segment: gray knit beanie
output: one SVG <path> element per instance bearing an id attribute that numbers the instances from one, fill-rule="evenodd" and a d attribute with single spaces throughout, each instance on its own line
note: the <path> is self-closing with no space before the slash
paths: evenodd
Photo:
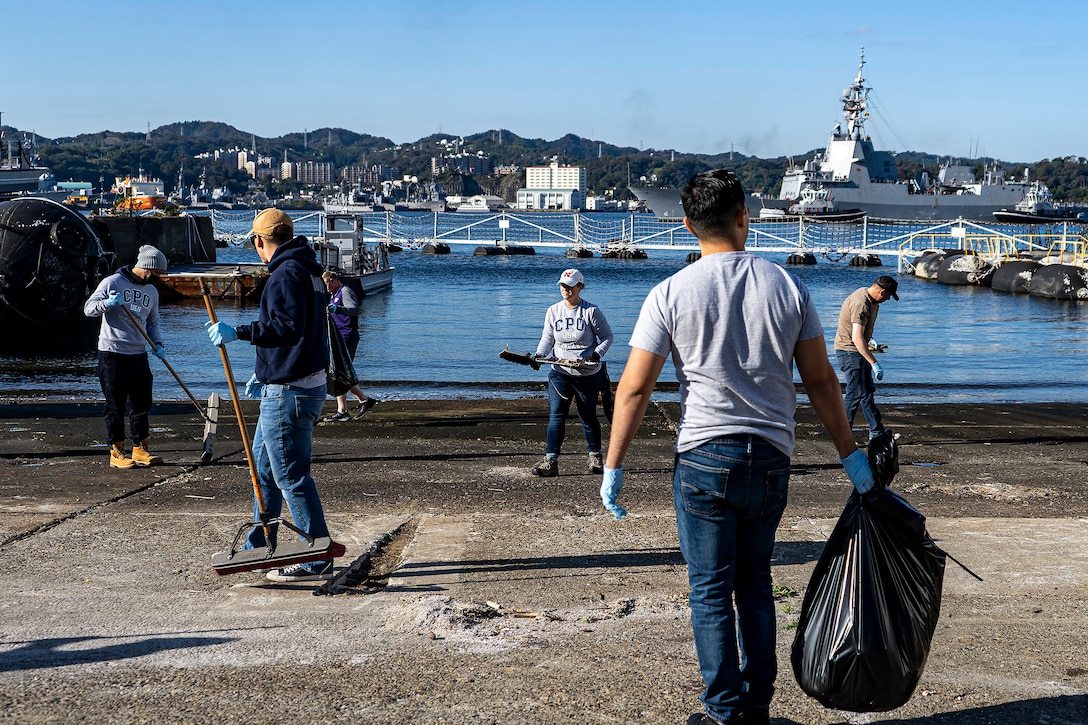
<path id="1" fill-rule="evenodd" d="M 144 245 L 139 248 L 138 253 L 137 260 L 134 267 L 139 268 L 156 271 L 166 271 L 167 267 L 167 258 L 163 253 L 155 247 L 150 245 Z"/>

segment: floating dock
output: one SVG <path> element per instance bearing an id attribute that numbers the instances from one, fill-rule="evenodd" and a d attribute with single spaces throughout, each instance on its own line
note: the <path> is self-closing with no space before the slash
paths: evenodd
<path id="1" fill-rule="evenodd" d="M 171 266 L 166 276 L 156 279 L 155 283 L 163 301 L 168 301 L 186 298 L 198 298 L 202 296 L 201 287 L 203 283 L 207 285 L 213 298 L 258 300 L 269 275 L 266 265 L 257 263 L 225 263 L 207 262 Z"/>

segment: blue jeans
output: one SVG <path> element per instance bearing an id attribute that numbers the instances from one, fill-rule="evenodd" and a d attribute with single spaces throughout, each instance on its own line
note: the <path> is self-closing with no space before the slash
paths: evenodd
<path id="1" fill-rule="evenodd" d="M 688 566 L 692 628 L 705 690 L 701 698 L 710 717 L 731 723 L 745 709 L 765 707 L 771 702 L 777 670 L 775 614 L 770 566 L 776 530 L 786 504 L 791 459 L 758 436 L 743 435 L 720 438 L 678 455 L 674 477 L 674 498 L 681 551 Z"/>
<path id="2" fill-rule="evenodd" d="M 844 394 L 844 400 L 848 421 L 851 427 L 859 406 L 869 425 L 869 439 L 873 438 L 883 431 L 882 418 L 875 404 L 875 384 L 871 366 L 860 353 L 844 350 L 836 350 L 840 369 L 844 373 L 846 388 Z"/>
<path id="3" fill-rule="evenodd" d="M 546 453 L 556 455 L 560 453 L 565 434 L 565 426 L 572 399 L 576 402 L 577 410 L 582 423 L 589 452 L 601 452 L 601 425 L 596 413 L 596 406 L 601 387 L 602 375 L 600 371 L 589 376 L 572 376 L 563 374 L 551 369 L 548 378 L 548 392 L 550 412 L 546 446 Z"/>
<path id="4" fill-rule="evenodd" d="M 313 429 L 325 402 L 325 386 L 305 389 L 276 384 L 266 384 L 263 388 L 259 416 L 253 441 L 253 449 L 259 484 L 269 517 L 279 517 L 285 501 L 295 526 L 314 537 L 323 537 L 329 534 L 316 484 L 310 473 Z M 262 527 L 253 527 L 248 536 L 246 548 L 264 547 L 266 543 Z M 254 521 L 259 520 L 259 512 L 255 501 Z M 272 527 L 273 539 L 276 534 L 276 527 Z M 310 566 L 320 568 L 321 562 Z"/>

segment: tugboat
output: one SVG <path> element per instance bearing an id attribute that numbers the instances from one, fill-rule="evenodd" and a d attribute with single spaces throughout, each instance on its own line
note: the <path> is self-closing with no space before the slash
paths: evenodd
<path id="1" fill-rule="evenodd" d="M 1000 222 L 1024 224 L 1046 224 L 1067 221 L 1079 222 L 1085 221 L 1086 213 L 1073 209 L 1062 208 L 1054 204 L 1051 195 L 1047 186 L 1040 181 L 1033 181 L 1025 193 L 1023 199 L 1016 203 L 1012 210 L 1004 209 L 994 212 L 995 219 Z"/>
<path id="2" fill-rule="evenodd" d="M 165 208 L 167 200 L 164 190 L 164 183 L 162 179 L 145 177 L 141 168 L 137 177 L 117 177 L 112 192 L 119 196 L 115 206 L 119 210 L 128 212 L 143 211 Z"/>
<path id="3" fill-rule="evenodd" d="M 857 221 L 867 215 L 863 209 L 838 209 L 835 204 L 830 189 L 822 187 L 806 187 L 801 190 L 801 199 L 789 207 L 789 214 L 802 217 L 806 219 L 833 222 Z"/>
<path id="4" fill-rule="evenodd" d="M 47 346 L 50 341 L 72 343 L 90 329 L 92 341 L 97 322 L 83 315 L 83 304 L 101 280 L 113 272 L 116 265 L 114 252 L 107 250 L 97 229 L 78 212 L 60 203 L 43 198 L 22 197 L 0 203 L 0 320 L 4 326 L 6 343 L 24 341 L 29 345 Z"/>

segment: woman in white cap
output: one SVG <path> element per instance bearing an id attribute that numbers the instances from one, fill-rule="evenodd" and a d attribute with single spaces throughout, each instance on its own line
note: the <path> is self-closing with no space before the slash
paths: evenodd
<path id="1" fill-rule="evenodd" d="M 600 361 L 612 344 L 614 335 L 600 307 L 581 298 L 581 292 L 585 287 L 583 274 L 574 268 L 563 271 L 558 282 L 563 300 L 548 308 L 541 338 L 534 357 L 553 356 L 565 360 L 585 359 L 589 364 L 576 367 L 552 365 L 548 378 L 548 391 L 550 411 L 545 458 L 533 467 L 532 474 L 543 477 L 558 476 L 558 460 L 565 432 L 565 422 L 573 399 L 582 423 L 589 453 L 589 473 L 600 473 L 604 470 L 601 449 L 601 426 L 595 410 L 604 377 Z"/>
<path id="2" fill-rule="evenodd" d="M 102 317 L 98 345 L 98 373 L 105 398 L 104 416 L 110 445 L 110 467 L 122 469 L 163 463 L 161 457 L 151 454 L 148 448 L 149 428 L 149 413 L 152 403 L 152 378 L 145 347 L 145 339 L 121 306 L 125 305 L 155 344 L 152 352 L 161 359 L 165 359 L 159 322 L 159 293 L 152 280 L 166 273 L 167 257 L 154 246 L 144 245 L 139 248 L 135 264 L 121 269 L 103 280 L 85 303 L 84 312 L 87 317 Z M 133 442 L 133 452 L 130 458 L 125 451 L 125 419 L 126 407 L 129 411 L 130 434 Z"/>

